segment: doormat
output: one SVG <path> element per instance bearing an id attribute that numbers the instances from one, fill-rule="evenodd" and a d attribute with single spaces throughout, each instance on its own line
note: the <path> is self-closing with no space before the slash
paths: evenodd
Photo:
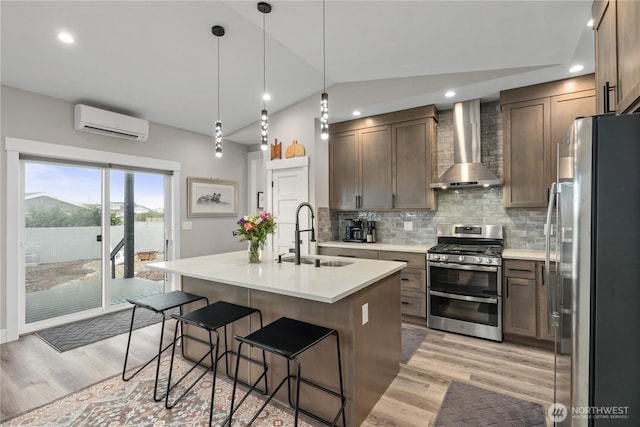
<path id="1" fill-rule="evenodd" d="M 132 308 L 116 312 L 105 314 L 100 316 L 50 328 L 34 333 L 53 348 L 59 352 L 65 352 L 69 350 L 100 341 L 124 333 L 128 333 L 131 321 Z M 145 327 L 162 321 L 162 315 L 145 309 L 137 309 L 134 323 L 134 329 Z M 167 311 L 167 317 L 170 317 L 171 311 Z M 177 308 L 175 313 L 178 313 Z"/>
<path id="2" fill-rule="evenodd" d="M 412 328 L 406 327 L 402 327 L 402 350 L 400 362 L 404 364 L 407 364 L 416 351 L 420 346 L 423 342 L 427 335 L 427 331 L 423 329 Z"/>
<path id="3" fill-rule="evenodd" d="M 499 426 L 514 426 L 545 427 L 545 412 L 542 405 L 477 387 L 464 383 L 452 381 L 446 393 L 444 400 L 436 418 L 435 427 Z"/>

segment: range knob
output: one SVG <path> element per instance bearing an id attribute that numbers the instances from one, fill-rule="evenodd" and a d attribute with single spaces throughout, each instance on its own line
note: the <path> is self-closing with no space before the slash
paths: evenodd
<path id="1" fill-rule="evenodd" d="M 464 262 L 465 258 L 464 256 L 460 256 L 459 255 L 458 260 L 462 262 L 463 260 Z"/>
<path id="2" fill-rule="evenodd" d="M 485 258 L 485 263 L 490 264 L 494 261 L 490 258 Z"/>
<path id="3" fill-rule="evenodd" d="M 483 258 L 479 257 L 477 259 L 476 257 L 476 261 L 478 264 L 482 264 L 483 260 Z"/>
<path id="4" fill-rule="evenodd" d="M 443 261 L 447 261 L 448 259 L 448 255 L 443 255 L 439 258 Z"/>

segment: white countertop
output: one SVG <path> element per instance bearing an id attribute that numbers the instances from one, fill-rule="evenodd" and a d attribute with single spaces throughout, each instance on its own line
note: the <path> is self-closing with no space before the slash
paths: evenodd
<path id="1" fill-rule="evenodd" d="M 318 246 L 325 247 L 345 248 L 369 250 L 406 252 L 421 253 L 425 254 L 433 245 L 432 244 L 420 245 L 387 244 L 383 243 L 361 243 L 334 241 L 318 243 Z M 505 259 L 514 259 L 538 261 L 545 261 L 545 250 L 521 249 L 504 249 L 502 256 Z"/>
<path id="2" fill-rule="evenodd" d="M 503 253 L 502 255 L 503 259 L 517 259 L 522 260 L 541 261 L 545 260 L 545 250 L 519 249 L 504 249 Z M 552 258 L 553 260 L 556 254 L 552 254 Z"/>
<path id="3" fill-rule="evenodd" d="M 433 246 L 433 244 L 421 245 L 388 244 L 386 243 L 361 243 L 353 242 L 331 241 L 319 243 L 316 246 L 323 247 L 345 248 L 356 249 L 374 250 L 383 251 L 390 251 L 409 252 L 426 254 L 427 250 Z"/>
<path id="4" fill-rule="evenodd" d="M 401 262 L 370 260 L 355 258 L 346 261 L 352 264 L 340 267 L 322 266 L 318 268 L 311 264 L 296 265 L 292 262 L 277 263 L 277 256 L 268 251 L 264 251 L 261 264 L 249 264 L 246 250 L 220 254 L 147 264 L 148 268 L 190 277 L 252 289 L 328 303 L 336 302 L 374 283 L 387 276 L 404 268 L 408 264 Z M 326 256 L 311 256 L 323 260 L 345 261 L 345 258 Z M 289 259 L 292 254 L 284 257 Z"/>

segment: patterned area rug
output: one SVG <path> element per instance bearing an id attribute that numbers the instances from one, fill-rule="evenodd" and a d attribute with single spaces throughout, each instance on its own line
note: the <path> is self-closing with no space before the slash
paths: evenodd
<path id="1" fill-rule="evenodd" d="M 36 332 L 36 335 L 60 353 L 121 334 L 128 333 L 130 325 L 132 309 L 128 309 L 120 311 L 51 328 Z M 145 327 L 160 322 L 162 319 L 161 315 L 145 309 L 137 309 L 134 324 L 134 329 Z M 167 310 L 167 317 L 172 313 Z"/>
<path id="2" fill-rule="evenodd" d="M 165 409 L 164 402 L 154 402 L 152 397 L 155 373 L 155 369 L 148 367 L 130 381 L 124 383 L 119 375 L 98 383 L 39 408 L 4 422 L 2 426 L 137 426 L 208 426 L 211 389 L 211 377 L 207 376 L 202 380 L 171 410 Z M 228 414 L 232 384 L 225 378 L 217 377 L 213 421 L 214 426 L 220 426 Z M 258 427 L 293 426 L 293 414 L 291 410 L 269 404 L 253 425 Z M 263 402 L 258 396 L 252 394 L 243 404 L 240 409 L 234 416 L 233 426 L 246 425 Z M 178 357 L 174 363 L 174 372 L 175 378 L 188 370 L 190 366 Z M 301 415 L 298 425 L 304 427 L 316 426 Z M 170 356 L 162 359 L 162 372 L 167 372 Z M 237 398 L 245 394 L 238 390 Z"/>
<path id="3" fill-rule="evenodd" d="M 400 362 L 406 365 L 411 358 L 427 336 L 427 331 L 423 329 L 418 329 L 406 327 L 402 327 L 402 332 L 401 330 L 402 338 L 402 349 L 401 358 Z"/>
<path id="4" fill-rule="evenodd" d="M 438 413 L 435 423 L 436 427 L 502 426 L 517 427 L 515 426 L 545 427 L 545 413 L 542 405 L 491 391 L 460 382 L 453 381 L 448 389 L 441 407 Z"/>

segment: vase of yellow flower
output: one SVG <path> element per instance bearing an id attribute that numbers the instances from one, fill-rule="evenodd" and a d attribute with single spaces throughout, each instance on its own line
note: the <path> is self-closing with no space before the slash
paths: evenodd
<path id="1" fill-rule="evenodd" d="M 276 224 L 271 213 L 263 211 L 255 215 L 249 215 L 245 216 L 238 221 L 239 228 L 232 233 L 236 236 L 241 236 L 240 241 L 248 241 L 248 257 L 249 263 L 261 263 L 262 248 L 266 240 L 267 236 L 275 231 Z"/>

